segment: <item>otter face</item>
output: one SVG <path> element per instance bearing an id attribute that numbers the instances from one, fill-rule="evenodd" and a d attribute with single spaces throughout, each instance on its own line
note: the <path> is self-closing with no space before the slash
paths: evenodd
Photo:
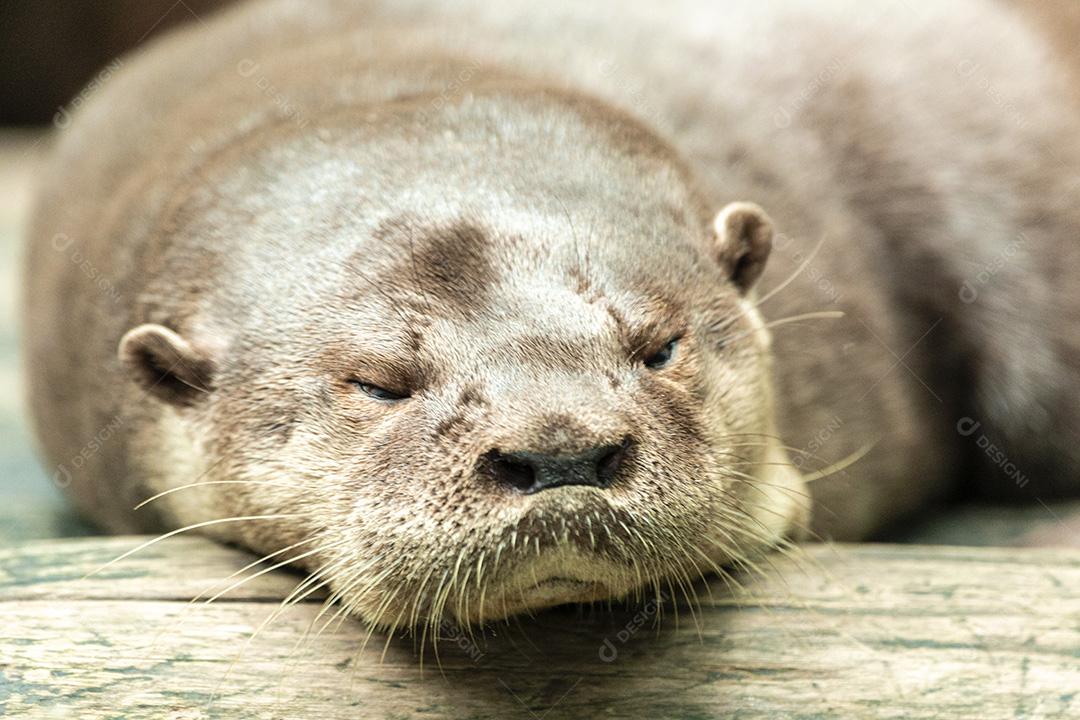
<path id="1" fill-rule="evenodd" d="M 167 401 L 166 414 L 197 437 L 211 481 L 198 504 L 175 497 L 173 521 L 205 521 L 208 508 L 238 516 L 290 514 L 290 519 L 218 526 L 219 535 L 268 553 L 299 542 L 292 554 L 352 612 L 383 626 L 486 621 L 559 603 L 596 600 L 679 587 L 779 537 L 784 528 L 759 512 L 771 428 L 766 334 L 749 293 L 768 255 L 772 229 L 762 210 L 748 203 L 731 204 L 710 222 L 674 157 L 640 127 L 604 108 L 602 120 L 549 98 L 541 107 L 496 96 L 440 115 L 455 137 L 426 126 L 419 142 L 399 116 L 366 135 L 342 126 L 322 128 L 323 151 L 301 138 L 253 157 L 242 179 L 222 178 L 221 184 L 280 178 L 258 188 L 232 189 L 235 242 L 223 260 L 243 282 L 209 293 L 186 338 L 154 325 L 136 328 L 123 340 L 120 353 L 135 375 Z M 348 168 L 371 166 L 372 155 L 399 160 L 375 182 Z M 496 110 L 502 124 L 496 141 L 481 121 Z M 285 228 L 301 229 L 308 237 L 281 240 Z"/>

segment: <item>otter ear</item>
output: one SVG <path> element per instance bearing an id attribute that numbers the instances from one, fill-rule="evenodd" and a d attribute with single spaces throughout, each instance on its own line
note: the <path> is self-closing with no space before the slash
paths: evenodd
<path id="1" fill-rule="evenodd" d="M 142 324 L 128 331 L 121 340 L 118 347 L 119 358 L 136 382 L 147 392 L 174 405 L 181 406 L 192 406 L 204 395 L 210 391 L 213 372 L 212 361 L 182 337 L 166 327 L 156 324 Z"/>
<path id="2" fill-rule="evenodd" d="M 762 208 L 751 202 L 732 202 L 722 209 L 714 221 L 716 252 L 719 261 L 727 268 L 732 281 L 744 295 L 751 289 L 762 274 L 772 246 L 773 228 L 771 220 Z"/>

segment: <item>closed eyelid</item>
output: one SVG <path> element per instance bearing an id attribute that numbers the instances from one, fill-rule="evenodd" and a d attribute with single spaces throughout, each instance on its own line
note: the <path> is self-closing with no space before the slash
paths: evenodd
<path id="1" fill-rule="evenodd" d="M 407 399 L 412 396 L 412 391 L 408 389 L 400 389 L 385 387 L 358 379 L 348 381 L 354 386 L 365 394 L 375 399 L 386 402 L 396 402 Z"/>
<path id="2" fill-rule="evenodd" d="M 625 343 L 631 355 L 638 356 L 654 353 L 675 339 L 685 336 L 689 330 L 689 324 L 684 317 L 675 313 L 664 313 L 650 316 L 639 323 L 626 328 L 626 338 Z"/>
<path id="3" fill-rule="evenodd" d="M 414 392 L 430 385 L 436 381 L 436 368 L 420 354 L 407 347 L 396 348 L 390 351 L 379 348 L 364 347 L 360 342 L 349 339 L 330 343 L 322 347 L 315 359 L 316 367 L 321 374 L 336 377 L 342 380 L 358 379 L 371 384 L 389 388 L 408 388 Z"/>

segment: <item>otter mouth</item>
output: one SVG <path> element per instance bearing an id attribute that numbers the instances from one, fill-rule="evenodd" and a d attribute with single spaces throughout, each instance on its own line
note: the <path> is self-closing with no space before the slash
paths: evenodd
<path id="1" fill-rule="evenodd" d="M 538 582 L 525 592 L 530 601 L 543 606 L 577 602 L 586 602 L 596 598 L 606 596 L 606 588 L 599 582 L 562 576 L 552 576 Z"/>
<path id="2" fill-rule="evenodd" d="M 551 584 L 563 584 L 584 585 L 595 584 L 593 582 L 566 577 L 557 576 L 555 577 L 551 577 L 537 583 L 536 583 L 535 587 L 542 587 Z"/>
<path id="3" fill-rule="evenodd" d="M 602 584 L 598 582 L 567 577 L 556 576 L 545 579 L 536 583 L 531 589 L 535 591 L 568 593 L 583 592 L 594 593 L 603 589 Z"/>

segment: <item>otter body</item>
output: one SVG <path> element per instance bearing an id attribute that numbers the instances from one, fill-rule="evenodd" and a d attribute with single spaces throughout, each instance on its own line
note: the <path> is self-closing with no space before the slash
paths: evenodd
<path id="1" fill-rule="evenodd" d="M 1051 495 L 1080 485 L 1080 325 L 1078 180 L 1080 128 L 1067 72 L 1023 20 L 995 3 L 971 0 L 914 12 L 902 3 L 625 3 L 274 2 L 247 4 L 168 37 L 130 59 L 76 115 L 44 180 L 30 241 L 25 314 L 31 405 L 44 454 L 80 509 L 112 532 L 145 531 L 222 519 L 202 530 L 267 554 L 296 543 L 296 562 L 327 581 L 351 610 L 374 622 L 404 625 L 447 615 L 476 622 L 558 602 L 625 595 L 694 577 L 780 540 L 805 522 L 807 476 L 817 534 L 858 540 L 977 480 L 987 492 Z"/>

